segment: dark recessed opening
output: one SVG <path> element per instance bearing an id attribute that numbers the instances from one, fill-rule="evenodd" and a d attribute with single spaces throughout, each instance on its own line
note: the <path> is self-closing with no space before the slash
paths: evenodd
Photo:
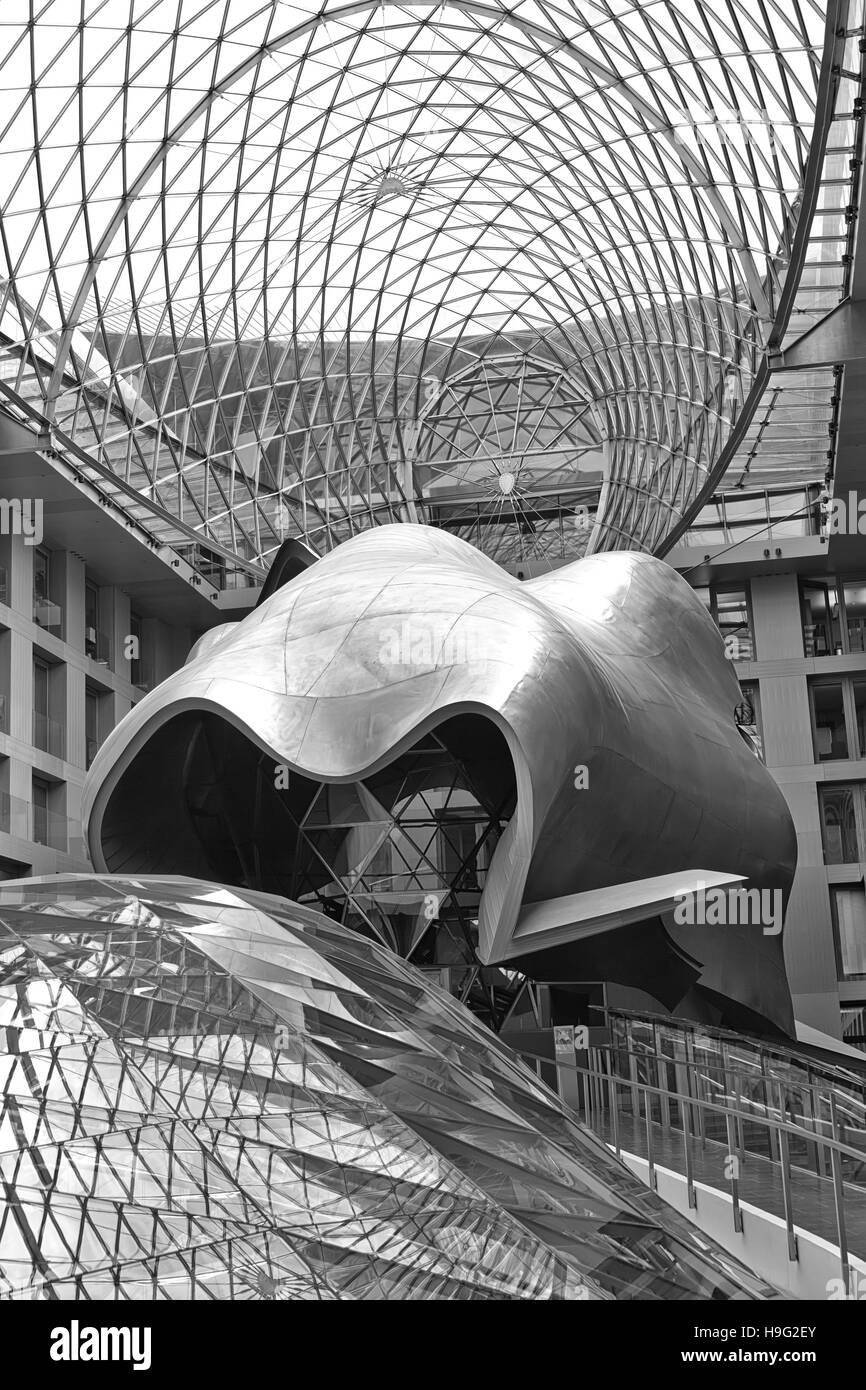
<path id="1" fill-rule="evenodd" d="M 176 717 L 155 734 L 124 775 L 110 799 L 103 822 L 102 845 L 111 873 L 180 873 L 273 893 L 313 906 L 422 963 L 473 960 L 478 907 L 496 845 L 515 808 L 516 792 L 513 762 L 502 733 L 482 715 L 463 715 L 445 721 L 384 768 L 354 783 L 319 783 L 274 762 L 231 724 L 216 714 L 187 713 Z"/>

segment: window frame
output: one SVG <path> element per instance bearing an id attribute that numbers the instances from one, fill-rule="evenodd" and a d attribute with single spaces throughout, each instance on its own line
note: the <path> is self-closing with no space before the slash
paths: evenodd
<path id="1" fill-rule="evenodd" d="M 799 576 L 800 619 L 803 645 L 803 654 L 808 659 L 819 659 L 825 656 L 846 655 L 862 655 L 862 651 L 852 651 L 849 638 L 847 606 L 845 596 L 845 587 L 857 584 L 866 585 L 866 577 L 856 574 L 812 575 Z M 805 611 L 806 591 L 810 587 L 814 589 L 823 588 L 828 598 L 828 612 L 832 612 L 829 606 L 829 595 L 831 591 L 835 594 L 835 603 L 838 609 L 838 624 L 841 652 L 830 650 L 820 653 L 807 651 Z M 834 622 L 831 613 L 830 623 Z"/>
<path id="2" fill-rule="evenodd" d="M 866 762 L 866 750 L 862 749 L 859 738 L 854 691 L 854 683 L 866 683 L 866 674 L 857 672 L 840 672 L 807 678 L 810 718 L 813 746 L 813 755 L 816 765 L 823 765 L 829 762 Z M 847 756 L 843 758 L 821 758 L 818 749 L 814 693 L 817 688 L 840 685 L 842 692 L 842 706 L 847 748 Z"/>
<path id="3" fill-rule="evenodd" d="M 859 892 L 866 899 L 866 882 L 862 877 L 859 881 L 848 883 L 830 883 L 829 888 L 834 947 L 838 983 L 846 983 L 866 980 L 866 970 L 861 974 L 846 974 L 844 968 L 838 913 L 836 900 L 838 892 Z"/>
<path id="4" fill-rule="evenodd" d="M 866 863 L 866 782 L 856 781 L 831 780 L 816 784 L 816 793 L 822 845 L 822 856 L 825 867 L 833 869 L 844 868 L 861 863 Z M 825 826 L 823 810 L 823 793 L 839 789 L 852 792 L 853 800 L 857 858 L 850 860 L 828 861 L 825 839 Z"/>
<path id="5" fill-rule="evenodd" d="M 49 603 L 53 601 L 52 588 L 52 553 L 46 546 L 39 546 L 34 549 L 34 563 L 32 589 L 34 599 L 40 599 L 44 602 Z M 37 593 L 36 578 L 36 558 L 44 559 L 45 565 L 46 592 L 42 594 Z"/>
<path id="6" fill-rule="evenodd" d="M 747 615 L 747 631 L 752 652 L 747 656 L 736 656 L 734 661 L 754 661 L 758 659 L 750 581 L 746 579 L 741 581 L 719 581 L 709 584 L 709 611 L 724 641 L 726 635 L 722 628 L 719 616 L 719 596 L 743 593 Z"/>

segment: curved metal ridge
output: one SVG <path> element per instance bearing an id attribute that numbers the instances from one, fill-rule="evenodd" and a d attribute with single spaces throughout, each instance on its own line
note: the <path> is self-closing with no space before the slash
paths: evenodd
<path id="1" fill-rule="evenodd" d="M 765 355 L 758 368 L 748 397 L 720 458 L 699 490 L 687 514 L 670 529 L 656 553 L 666 555 L 688 529 L 695 516 L 722 482 L 762 401 L 770 380 L 768 355 L 779 347 L 788 328 L 814 228 L 813 220 L 821 188 L 821 178 L 827 156 L 828 139 L 834 118 L 838 115 L 836 98 L 840 84 L 840 57 L 845 48 L 846 34 L 845 22 L 850 9 L 849 0 L 831 0 L 827 12 L 824 48 L 815 119 L 791 255 L 772 328 L 767 340 Z"/>
<path id="2" fill-rule="evenodd" d="M 434 529 L 402 524 L 363 533 L 294 578 L 233 629 L 220 629 L 184 668 L 143 699 L 100 748 L 87 780 L 83 809 L 93 864 L 109 872 L 216 872 L 212 857 L 229 821 L 245 847 L 237 874 L 247 887 L 272 885 L 248 881 L 269 842 L 275 892 L 291 881 L 292 840 L 272 837 L 283 793 L 292 798 L 300 785 L 364 784 L 418 745 L 425 735 L 471 718 L 497 730 L 512 764 L 517 806 L 492 858 L 478 913 L 478 953 L 483 962 L 538 954 L 539 940 L 520 941 L 521 906 L 667 875 L 731 874 L 787 898 L 796 859 L 794 829 L 782 793 L 740 737 L 733 714 L 741 693 L 717 630 L 692 589 L 662 561 L 636 553 L 599 554 L 522 585 L 466 543 Z M 679 963 L 662 989 L 678 1001 L 692 983 L 727 1010 L 742 1008 L 784 1030 L 793 1026 L 779 934 L 744 925 L 695 931 L 667 921 L 665 947 Z M 610 978 L 645 986 L 660 939 L 647 925 L 647 961 L 625 953 L 609 964 Z M 218 732 L 219 755 L 199 736 L 203 725 Z M 463 737 L 461 760 L 471 773 L 474 741 Z M 661 909 L 652 895 L 643 917 L 653 922 Z M 264 766 L 259 790 L 251 794 L 248 779 Z M 272 811 L 252 811 L 266 793 Z"/>

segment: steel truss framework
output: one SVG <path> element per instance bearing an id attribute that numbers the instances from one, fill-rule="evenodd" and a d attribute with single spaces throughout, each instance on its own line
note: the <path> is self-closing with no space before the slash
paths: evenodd
<path id="1" fill-rule="evenodd" d="M 804 421 L 766 390 L 765 352 L 779 346 L 793 314 L 799 331 L 842 297 L 858 123 L 862 0 L 645 0 L 412 3 L 265 0 L 5 0 L 0 15 L 0 392 L 3 402 L 104 482 L 164 540 L 198 539 L 255 567 L 288 535 L 303 534 L 319 552 L 380 521 L 434 519 L 460 532 L 467 500 L 477 509 L 479 542 L 499 559 L 629 545 L 663 550 L 732 464 L 735 481 L 749 468 L 755 409 L 814 433 L 820 457 L 827 404 L 822 380 Z M 586 528 L 587 498 L 599 499 L 595 530 Z"/>
<path id="2" fill-rule="evenodd" d="M 515 807 L 516 788 L 510 779 L 495 789 L 487 785 L 432 731 L 394 763 L 355 783 L 323 784 L 293 775 L 275 783 L 273 758 L 259 755 L 251 814 L 235 812 L 229 787 L 231 755 L 213 726 L 202 725 L 192 742 L 190 762 L 204 756 L 217 771 L 188 802 L 195 825 L 205 839 L 213 839 L 215 823 L 222 823 L 220 851 L 225 865 L 236 864 L 246 884 L 325 911 L 329 916 L 387 946 L 416 965 L 445 968 L 460 987 L 460 993 L 490 1025 L 497 1027 L 521 979 L 515 972 L 479 968 L 476 959 L 479 905 L 493 853 Z"/>

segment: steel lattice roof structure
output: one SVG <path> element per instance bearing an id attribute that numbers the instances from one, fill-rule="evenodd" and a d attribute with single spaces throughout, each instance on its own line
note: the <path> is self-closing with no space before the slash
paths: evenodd
<path id="1" fill-rule="evenodd" d="M 767 357 L 844 297 L 859 134 L 863 0 L 541 0 L 390 3 L 291 0 L 3 0 L 0 28 L 0 404 L 163 543 L 198 542 L 257 574 L 286 536 L 301 535 L 321 553 L 362 527 L 397 520 L 432 521 L 474 538 L 495 558 L 631 546 L 663 553 L 724 478 L 761 480 L 757 439 L 812 441 L 768 465 L 776 479 L 814 478 L 824 456 L 833 372 L 770 381 Z"/>

